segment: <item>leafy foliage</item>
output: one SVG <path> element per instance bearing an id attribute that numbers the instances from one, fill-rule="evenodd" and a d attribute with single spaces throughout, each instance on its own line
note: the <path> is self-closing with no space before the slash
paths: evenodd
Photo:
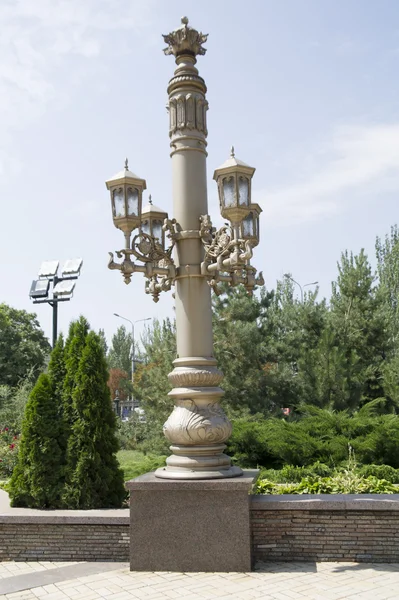
<path id="1" fill-rule="evenodd" d="M 166 456 L 161 456 L 149 454 L 145 455 L 140 452 L 128 450 L 122 450 L 118 452 L 117 457 L 124 474 L 124 480 L 127 481 L 145 473 L 156 470 L 156 469 L 165 465 Z"/>
<path id="2" fill-rule="evenodd" d="M 118 369 L 126 373 L 131 377 L 132 365 L 132 346 L 133 342 L 131 333 L 126 331 L 126 327 L 123 325 L 118 327 L 117 331 L 112 338 L 111 345 L 108 354 L 108 363 L 110 368 Z"/>
<path id="3" fill-rule="evenodd" d="M 141 357 L 141 362 L 136 369 L 134 382 L 135 396 L 139 399 L 146 416 L 146 425 L 140 429 L 145 431 L 144 439 L 140 445 L 140 449 L 161 454 L 168 452 L 168 445 L 162 433 L 162 427 L 173 407 L 173 401 L 167 396 L 171 388 L 167 376 L 173 370 L 173 361 L 176 357 L 175 326 L 167 319 L 161 324 L 155 319 L 151 329 L 147 329 L 142 339 L 144 350 Z"/>
<path id="4" fill-rule="evenodd" d="M 44 368 L 46 360 L 51 348 L 48 341 L 40 327 L 35 314 L 13 308 L 5 304 L 0 304 L 0 385 L 16 386 L 29 375 L 35 379 Z"/>
<path id="5" fill-rule="evenodd" d="M 333 477 L 305 477 L 298 483 L 280 485 L 265 479 L 258 482 L 255 486 L 254 493 L 259 494 L 364 494 L 368 493 L 385 494 L 389 494 L 398 493 L 398 488 L 388 481 L 371 476 L 366 478 L 356 474 L 350 475 L 337 474 Z"/>

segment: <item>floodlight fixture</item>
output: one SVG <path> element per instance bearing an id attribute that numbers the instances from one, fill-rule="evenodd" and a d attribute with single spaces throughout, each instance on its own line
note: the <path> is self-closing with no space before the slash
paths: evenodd
<path id="1" fill-rule="evenodd" d="M 68 275 L 74 275 L 79 276 L 81 268 L 83 264 L 83 259 L 79 258 L 75 259 L 70 259 L 65 262 L 62 268 L 62 274 L 63 276 Z"/>
<path id="2" fill-rule="evenodd" d="M 53 308 L 53 331 L 52 335 L 53 349 L 57 340 L 58 320 L 58 303 L 68 301 L 72 298 L 73 292 L 83 264 L 83 259 L 78 258 L 76 259 L 69 259 L 64 262 L 60 276 L 57 275 L 59 266 L 59 261 L 46 261 L 42 263 L 38 274 L 39 278 L 32 281 L 29 295 L 34 304 L 47 303 Z M 52 294 L 49 295 L 50 282 L 52 282 Z"/>
<path id="3" fill-rule="evenodd" d="M 54 296 L 59 296 L 72 295 L 76 282 L 73 280 L 63 280 L 56 283 L 56 284 L 53 289 L 53 292 Z"/>
<path id="4" fill-rule="evenodd" d="M 46 261 L 42 263 L 38 273 L 39 277 L 47 278 L 51 278 L 56 276 L 58 270 L 59 262 L 60 261 Z"/>
<path id="5" fill-rule="evenodd" d="M 40 279 L 36 280 L 33 280 L 31 286 L 30 292 L 29 294 L 30 298 L 47 298 L 50 284 L 50 281 L 47 279 Z"/>

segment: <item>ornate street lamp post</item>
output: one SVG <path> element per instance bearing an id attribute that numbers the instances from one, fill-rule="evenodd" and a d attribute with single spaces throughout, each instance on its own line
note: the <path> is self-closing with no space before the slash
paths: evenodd
<path id="1" fill-rule="evenodd" d="M 177 67 L 168 87 L 169 100 L 170 138 L 173 178 L 174 219 L 170 220 L 161 209 L 141 209 L 142 195 L 147 183 L 129 171 L 127 161 L 124 170 L 105 183 L 110 191 L 114 224 L 125 233 L 125 248 L 115 253 L 123 261 L 117 264 L 110 252 L 109 268 L 120 270 L 127 284 L 134 272 L 142 272 L 147 279 L 146 290 L 157 303 L 160 292 L 175 288 L 177 355 L 169 380 L 174 386 L 170 394 L 176 406 L 164 426 L 164 434 L 171 443 L 172 454 L 167 460 L 167 466 L 156 471 L 156 477 L 167 479 L 200 479 L 236 477 L 242 474 L 241 468 L 232 465 L 229 457 L 224 454 L 225 444 L 231 433 L 231 425 L 219 404 L 223 391 L 219 386 L 223 378 L 213 354 L 211 288 L 218 293 L 220 283 L 226 282 L 231 286 L 243 284 L 251 294 L 255 287 L 263 284 L 262 273 L 256 278 L 256 270 L 250 263 L 253 248 L 259 241 L 259 206 L 251 201 L 251 182 L 255 169 L 237 159 L 234 154 L 213 174 L 218 186 L 221 214 L 231 222 L 215 232 L 208 211 L 206 169 L 207 143 L 206 113 L 208 108 L 205 83 L 195 66 L 197 55 L 204 55 L 207 36 L 188 26 L 188 19 L 183 16 L 181 27 L 164 37 L 167 47 L 164 54 L 174 55 Z M 162 229 L 171 242 L 166 250 L 164 237 L 159 231 L 160 215 L 164 221 Z M 130 239 L 135 228 L 137 233 Z"/>

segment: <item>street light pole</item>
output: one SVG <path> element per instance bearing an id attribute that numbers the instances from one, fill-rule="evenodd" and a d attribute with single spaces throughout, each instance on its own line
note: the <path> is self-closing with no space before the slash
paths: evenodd
<path id="1" fill-rule="evenodd" d="M 134 384 L 135 361 L 135 324 L 141 322 L 151 320 L 151 318 L 146 318 L 133 321 L 116 313 L 114 313 L 114 317 L 115 316 L 129 322 L 131 324 L 132 334 L 132 360 L 131 367 L 132 375 L 131 374 L 132 387 Z M 132 391 L 132 400 L 134 403 L 134 396 Z"/>
<path id="2" fill-rule="evenodd" d="M 231 465 L 231 460 L 224 452 L 232 427 L 219 402 L 225 392 L 219 387 L 224 375 L 218 368 L 213 349 L 211 290 L 221 294 L 225 282 L 231 286 L 244 285 L 250 295 L 257 286 L 265 284 L 261 273 L 257 276 L 251 261 L 253 249 L 259 242 L 259 224 L 260 206 L 252 201 L 252 178 L 256 169 L 236 158 L 233 147 L 229 158 L 213 174 L 217 184 L 221 216 L 230 223 L 217 230 L 213 227 L 208 210 L 206 161 L 207 155 L 207 87 L 196 66 L 197 56 L 205 54 L 204 44 L 209 37 L 189 26 L 187 17 L 183 17 L 179 28 L 163 36 L 166 43 L 165 54 L 175 56 L 176 68 L 168 86 L 169 135 L 171 152 L 174 219 L 165 218 L 159 227 L 162 210 L 148 207 L 142 210 L 142 198 L 147 182 L 130 171 L 126 160 L 125 169 L 106 181 L 111 198 L 113 224 L 124 233 L 125 248 L 116 253 L 122 262 L 116 263 L 111 252 L 108 267 L 120 271 L 127 285 L 134 273 L 142 273 L 147 279 L 145 291 L 158 303 L 160 293 L 175 287 L 175 302 L 177 357 L 168 378 L 173 387 L 169 394 L 176 406 L 164 425 L 164 433 L 171 445 L 172 455 L 166 459 L 167 466 L 156 471 L 156 477 L 167 479 L 201 479 L 228 478 L 242 475 L 241 468 Z M 171 244 L 165 247 L 165 232 Z"/>
<path id="3" fill-rule="evenodd" d="M 300 288 L 301 296 L 301 304 L 303 304 L 304 300 L 304 295 L 303 288 L 308 287 L 306 286 L 317 285 L 318 283 L 318 281 L 307 283 L 303 285 L 303 286 L 295 280 L 288 274 L 284 274 L 284 277 L 290 280 L 294 283 Z"/>

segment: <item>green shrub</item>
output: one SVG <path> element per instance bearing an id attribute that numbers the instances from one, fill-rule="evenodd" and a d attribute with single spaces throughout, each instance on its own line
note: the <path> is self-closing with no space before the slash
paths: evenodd
<path id="1" fill-rule="evenodd" d="M 145 473 L 153 471 L 165 465 L 166 456 L 145 455 L 137 451 L 122 450 L 118 452 L 117 457 L 124 474 L 124 480 L 127 481 Z"/>
<path id="2" fill-rule="evenodd" d="M 399 469 L 395 469 L 388 465 L 378 465 L 372 464 L 370 465 L 365 465 L 361 466 L 358 470 L 359 474 L 365 477 L 373 476 L 378 479 L 383 479 L 393 484 L 399 484 Z"/>
<path id="3" fill-rule="evenodd" d="M 127 494 L 124 487 L 123 474 L 116 457 L 118 446 L 116 435 L 116 418 L 112 410 L 110 392 L 108 385 L 108 373 L 103 346 L 99 337 L 94 331 L 87 334 L 83 351 L 80 358 L 73 391 L 71 413 L 75 416 L 68 442 L 68 477 L 63 497 L 66 507 L 76 509 L 120 508 Z"/>
<path id="4" fill-rule="evenodd" d="M 259 480 L 254 487 L 254 493 L 259 494 L 357 494 L 373 493 L 377 494 L 384 493 L 391 494 L 399 492 L 397 487 L 385 480 L 370 476 L 366 478 L 352 473 L 342 473 L 331 477 L 305 477 L 298 483 L 281 485 L 277 483 L 266 480 Z"/>
<path id="5" fill-rule="evenodd" d="M 41 373 L 29 397 L 22 426 L 22 432 L 18 455 L 18 460 L 11 477 L 9 489 L 12 506 L 18 506 L 34 508 L 59 508 L 63 481 L 63 474 L 61 465 L 62 457 L 62 451 L 59 443 L 60 435 L 60 423 L 57 412 L 57 404 L 53 401 L 52 388 L 49 377 Z"/>
<path id="6" fill-rule="evenodd" d="M 0 479 L 7 479 L 11 476 L 17 462 L 18 456 L 18 450 L 19 440 L 17 436 L 13 436 L 9 429 L 6 428 L 0 432 Z"/>

